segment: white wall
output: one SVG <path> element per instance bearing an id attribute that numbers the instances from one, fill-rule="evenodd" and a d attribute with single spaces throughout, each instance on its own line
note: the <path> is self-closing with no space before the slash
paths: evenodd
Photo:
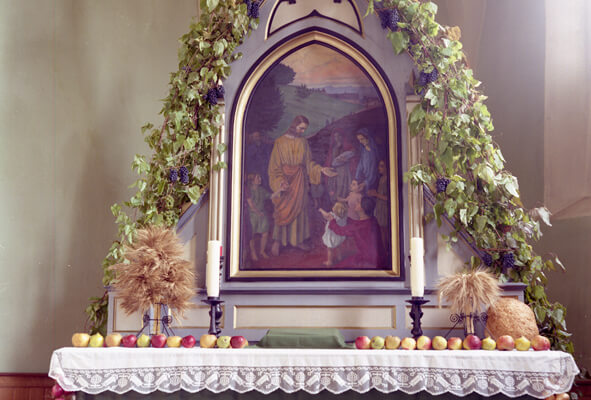
<path id="1" fill-rule="evenodd" d="M 148 153 L 139 128 L 146 122 L 162 123 L 159 100 L 167 95 L 168 73 L 177 69 L 177 39 L 188 30 L 190 20 L 197 12 L 198 0 L 58 0 L 46 2 L 29 1 L 0 1 L 0 322 L 0 336 L 4 345 L 0 350 L 0 372 L 47 372 L 52 349 L 69 344 L 73 332 L 83 330 L 86 317 L 84 310 L 91 295 L 102 295 L 100 264 L 115 236 L 116 227 L 109 210 L 110 204 L 128 199 L 133 190 L 126 188 L 136 177 L 129 167 L 135 153 Z"/>

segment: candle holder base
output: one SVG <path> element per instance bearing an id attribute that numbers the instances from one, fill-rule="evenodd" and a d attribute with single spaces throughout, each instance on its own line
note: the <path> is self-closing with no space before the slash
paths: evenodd
<path id="1" fill-rule="evenodd" d="M 225 302 L 219 298 L 221 297 L 207 297 L 207 299 L 201 301 L 210 305 L 210 309 L 209 313 L 210 317 L 210 325 L 208 333 L 217 336 L 221 333 L 221 327 L 220 329 L 221 320 L 223 313 L 221 305 Z"/>
<path id="2" fill-rule="evenodd" d="M 410 300 L 406 300 L 406 302 L 411 304 L 411 309 L 409 314 L 413 322 L 413 327 L 411 333 L 414 339 L 416 339 L 424 334 L 421 327 L 421 320 L 423 313 L 421 309 L 422 306 L 430 301 L 422 297 L 413 296 Z"/>

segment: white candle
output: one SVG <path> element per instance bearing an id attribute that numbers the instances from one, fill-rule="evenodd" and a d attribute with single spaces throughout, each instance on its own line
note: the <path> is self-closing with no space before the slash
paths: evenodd
<path id="1" fill-rule="evenodd" d="M 410 244 L 411 260 L 410 275 L 411 295 L 414 297 L 422 297 L 424 294 L 425 279 L 424 260 L 424 248 L 423 239 L 418 237 L 412 237 Z"/>
<path id="2" fill-rule="evenodd" d="M 217 240 L 210 240 L 208 243 L 206 272 L 206 288 L 208 297 L 218 297 L 220 289 L 220 264 L 221 242 Z"/>

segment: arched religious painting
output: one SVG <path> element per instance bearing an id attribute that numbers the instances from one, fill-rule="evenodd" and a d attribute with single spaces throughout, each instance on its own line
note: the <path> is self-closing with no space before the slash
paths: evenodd
<path id="1" fill-rule="evenodd" d="M 379 70 L 365 54 L 342 39 L 320 31 L 312 31 L 288 40 L 269 52 L 247 75 L 233 109 L 232 154 L 229 242 L 230 252 L 229 279 L 394 278 L 400 276 L 398 235 L 399 229 L 398 159 L 397 150 L 398 127 L 393 93 Z"/>

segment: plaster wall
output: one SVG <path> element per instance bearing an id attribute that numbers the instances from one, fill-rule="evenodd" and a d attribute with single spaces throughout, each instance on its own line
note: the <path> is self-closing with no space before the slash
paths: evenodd
<path id="1" fill-rule="evenodd" d="M 116 234 L 116 228 L 109 206 L 130 197 L 132 190 L 127 187 L 136 178 L 130 167 L 134 154 L 148 153 L 139 128 L 148 121 L 159 123 L 160 99 L 167 94 L 168 73 L 176 69 L 178 38 L 186 31 L 190 20 L 197 12 L 197 0 L 125 0 L 56 0 L 50 2 L 16 1 L 0 2 L 0 195 L 0 335 L 3 345 L 0 349 L 0 372 L 47 372 L 52 349 L 70 344 L 71 333 L 83 330 L 86 317 L 84 310 L 90 296 L 103 295 L 100 264 Z"/>

